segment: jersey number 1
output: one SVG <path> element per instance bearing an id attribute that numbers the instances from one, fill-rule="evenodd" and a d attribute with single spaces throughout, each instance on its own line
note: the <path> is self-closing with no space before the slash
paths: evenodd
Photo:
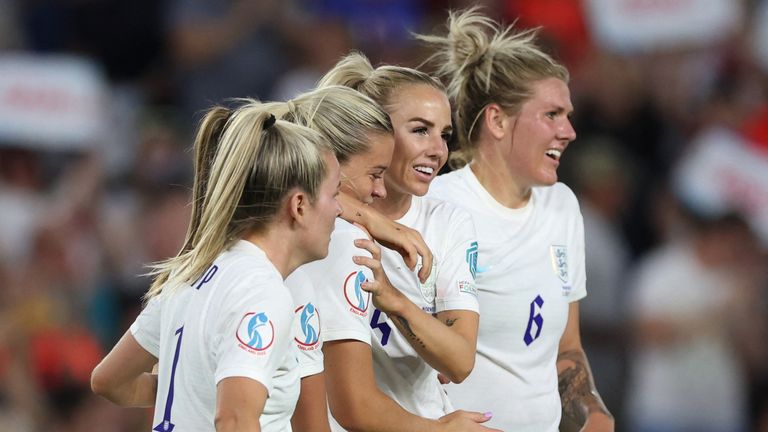
<path id="1" fill-rule="evenodd" d="M 183 326 L 178 329 L 174 332 L 178 337 L 173 360 L 169 389 L 166 401 L 163 419 L 158 425 L 153 428 L 154 431 L 161 432 L 172 432 L 175 426 L 171 421 L 171 412 L 174 395 L 174 390 L 175 374 L 180 354 L 180 349 L 182 341 L 183 331 Z"/>

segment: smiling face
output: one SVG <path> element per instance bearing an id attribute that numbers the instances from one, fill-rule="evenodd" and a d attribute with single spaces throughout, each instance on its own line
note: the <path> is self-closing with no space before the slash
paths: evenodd
<path id="1" fill-rule="evenodd" d="M 409 85 L 396 90 L 393 100 L 388 108 L 395 133 L 395 148 L 391 165 L 386 177 L 386 182 L 390 195 L 411 195 L 422 196 L 426 194 L 430 184 L 447 160 L 448 151 L 447 142 L 452 133 L 450 104 L 444 92 L 427 85 Z"/>
<path id="2" fill-rule="evenodd" d="M 384 174 L 390 164 L 394 148 L 394 139 L 392 135 L 382 134 L 370 134 L 368 138 L 371 143 L 369 150 L 363 153 L 352 155 L 341 165 L 342 179 L 341 192 L 357 199 L 366 204 L 372 203 L 374 199 L 386 198 L 386 191 L 384 180 Z"/>
<path id="3" fill-rule="evenodd" d="M 527 192 L 531 187 L 552 185 L 558 181 L 557 170 L 561 156 L 570 142 L 577 137 L 570 121 L 570 116 L 573 110 L 569 90 L 566 83 L 556 78 L 548 78 L 535 82 L 532 86 L 533 96 L 521 106 L 519 113 L 508 118 L 508 127 L 512 136 L 512 143 L 507 156 L 507 163 L 518 188 Z"/>

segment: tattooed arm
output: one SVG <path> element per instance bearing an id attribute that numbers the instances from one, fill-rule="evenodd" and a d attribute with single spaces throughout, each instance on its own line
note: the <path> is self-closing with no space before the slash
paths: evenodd
<path id="1" fill-rule="evenodd" d="M 576 425 L 577 429 L 584 432 L 612 432 L 614 428 L 614 419 L 606 407 L 596 389 L 593 378 L 580 338 L 578 302 L 572 302 L 569 307 L 569 315 L 566 327 L 560 342 L 557 364 L 559 387 L 562 405 L 562 430 L 566 430 L 565 425 Z"/>

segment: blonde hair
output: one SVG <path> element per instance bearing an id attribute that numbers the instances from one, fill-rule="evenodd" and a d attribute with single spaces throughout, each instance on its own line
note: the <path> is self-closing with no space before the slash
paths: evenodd
<path id="1" fill-rule="evenodd" d="M 489 104 L 496 103 L 509 113 L 517 113 L 525 102 L 532 96 L 531 83 L 548 78 L 557 78 L 567 83 L 570 77 L 567 69 L 541 50 L 535 43 L 537 29 L 514 32 L 513 25 L 502 26 L 487 17 L 479 14 L 477 6 L 463 11 L 451 11 L 447 22 L 448 32 L 445 36 L 417 35 L 419 39 L 435 47 L 435 52 L 424 62 L 438 64 L 436 74 L 448 80 L 448 93 L 455 106 L 455 120 L 458 132 L 459 149 L 451 154 L 450 166 L 457 168 L 471 161 L 474 149 L 472 143 L 476 138 L 475 124 Z"/>
<path id="2" fill-rule="evenodd" d="M 335 85 L 316 89 L 298 96 L 286 103 L 286 111 L 281 118 L 310 128 L 319 132 L 330 144 L 339 162 L 343 164 L 352 156 L 368 151 L 371 147 L 370 134 L 393 135 L 393 129 L 389 116 L 377 102 L 359 92 L 347 87 Z"/>
<path id="3" fill-rule="evenodd" d="M 357 52 L 352 52 L 340 60 L 319 82 L 318 87 L 333 85 L 340 85 L 352 88 L 368 96 L 382 106 L 386 111 L 390 112 L 394 101 L 395 90 L 406 85 L 426 85 L 437 89 L 444 93 L 446 90 L 443 84 L 438 80 L 425 73 L 411 68 L 387 65 L 374 68 L 366 56 Z"/>
<path id="4" fill-rule="evenodd" d="M 155 279 L 145 298 L 152 298 L 167 289 L 197 280 L 218 255 L 247 233 L 264 231 L 274 218 L 287 193 L 295 188 L 305 191 L 311 199 L 315 198 L 326 171 L 323 155 L 331 147 L 319 133 L 308 128 L 275 118 L 266 105 L 250 99 L 244 99 L 241 106 L 233 110 L 222 107 L 215 107 L 209 110 L 201 121 L 195 141 L 195 172 L 192 213 L 183 248 L 176 257 L 154 264 L 150 273 Z"/>

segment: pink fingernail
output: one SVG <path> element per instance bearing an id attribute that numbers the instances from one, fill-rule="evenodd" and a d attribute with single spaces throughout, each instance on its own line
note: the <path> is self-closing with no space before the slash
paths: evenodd
<path id="1" fill-rule="evenodd" d="M 493 413 L 489 411 L 490 412 L 485 412 L 483 415 L 487 418 L 491 418 L 493 415 Z"/>

